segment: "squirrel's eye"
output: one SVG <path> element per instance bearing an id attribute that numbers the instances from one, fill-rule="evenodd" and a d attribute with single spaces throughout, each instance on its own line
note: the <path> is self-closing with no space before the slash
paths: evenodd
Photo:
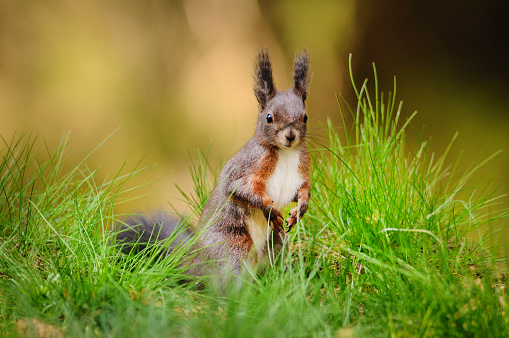
<path id="1" fill-rule="evenodd" d="M 271 114 L 268 114 L 266 118 L 267 119 L 267 123 L 273 123 L 273 118 Z"/>
<path id="2" fill-rule="evenodd" d="M 308 120 L 307 114 L 304 114 L 303 122 L 306 123 L 307 123 L 307 119 Z"/>

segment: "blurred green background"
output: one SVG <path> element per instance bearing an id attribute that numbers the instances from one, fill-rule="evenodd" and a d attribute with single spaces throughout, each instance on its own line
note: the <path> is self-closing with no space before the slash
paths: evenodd
<path id="1" fill-rule="evenodd" d="M 211 141 L 210 157 L 215 165 L 233 155 L 253 133 L 257 114 L 257 104 L 252 91 L 253 56 L 260 47 L 268 46 L 272 53 L 276 86 L 283 89 L 290 85 L 293 53 L 304 46 L 310 49 L 313 75 L 307 108 L 313 135 L 319 134 L 321 124 L 329 117 L 340 127 L 339 112 L 335 95 L 342 93 L 354 104 L 348 72 L 348 55 L 352 52 L 355 77 L 359 85 L 366 76 L 372 78 L 372 62 L 376 62 L 382 91 L 392 91 L 393 76 L 397 76 L 398 100 L 404 100 L 404 114 L 408 116 L 415 110 L 420 111 L 413 125 L 417 129 L 426 124 L 423 137 L 432 139 L 432 149 L 441 154 L 457 130 L 460 134 L 450 157 L 451 164 L 463 150 L 462 170 L 502 148 L 503 153 L 488 164 L 484 172 L 495 175 L 499 195 L 509 192 L 508 122 L 509 54 L 506 22 L 509 6 L 507 1 L 426 1 L 310 1 L 226 0 L 136 1 L 128 0 L 26 1 L 0 0 L 0 135 L 7 140 L 26 130 L 45 139 L 51 149 L 56 149 L 63 135 L 69 132 L 72 140 L 66 164 L 72 167 L 119 126 L 123 126 L 89 161 L 92 168 L 100 166 L 99 178 L 112 178 L 127 157 L 129 170 L 144 156 L 143 165 L 159 164 L 132 181 L 132 187 L 172 172 L 154 185 L 134 193 L 158 190 L 139 200 L 119 205 L 119 211 L 168 207 L 167 200 L 183 211 L 185 205 L 177 199 L 176 181 L 185 190 L 191 190 L 188 150 L 206 149 Z M 509 243 L 509 232 L 505 232 L 505 241 Z M 502 199 L 507 207 L 509 198 Z"/>

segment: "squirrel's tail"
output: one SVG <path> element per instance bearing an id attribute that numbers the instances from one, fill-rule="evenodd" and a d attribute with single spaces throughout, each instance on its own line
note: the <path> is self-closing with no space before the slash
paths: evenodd
<path id="1" fill-rule="evenodd" d="M 162 245 L 166 248 L 160 253 L 165 256 L 177 246 L 186 242 L 190 239 L 191 233 L 187 227 L 185 222 L 182 218 L 178 218 L 163 211 L 158 211 L 149 215 L 137 214 L 132 215 L 118 223 L 117 244 L 124 253 L 137 252 L 141 251 L 151 244 L 158 243 L 163 244 L 164 241 L 171 237 L 169 245 Z"/>

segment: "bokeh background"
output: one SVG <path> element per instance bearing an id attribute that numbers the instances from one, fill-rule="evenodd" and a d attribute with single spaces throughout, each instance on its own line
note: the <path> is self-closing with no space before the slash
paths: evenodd
<path id="1" fill-rule="evenodd" d="M 120 212 L 136 209 L 169 208 L 168 201 L 182 211 L 185 207 L 174 184 L 190 191 L 192 187 L 188 171 L 189 153 L 210 148 L 210 158 L 213 165 L 232 156 L 253 133 L 257 114 L 257 104 L 252 91 L 253 56 L 260 47 L 269 47 L 272 53 L 276 86 L 283 89 L 290 85 L 294 51 L 307 46 L 311 53 L 313 76 L 307 108 L 311 127 L 316 134 L 328 117 L 341 126 L 335 94 L 342 94 L 354 102 L 348 72 L 348 55 L 353 53 L 353 67 L 357 83 L 372 75 L 372 62 L 376 62 L 381 90 L 392 91 L 393 76 L 397 77 L 397 100 L 403 100 L 404 116 L 420 111 L 412 125 L 418 130 L 425 124 L 424 138 L 431 138 L 431 148 L 438 153 L 443 152 L 457 130 L 460 134 L 449 159 L 452 164 L 462 151 L 461 170 L 501 149 L 505 150 L 482 170 L 489 175 L 494 173 L 499 195 L 509 193 L 508 104 L 509 80 L 509 53 L 506 21 L 509 13 L 509 1 L 384 1 L 322 0 L 318 1 L 218 0 L 111 0 L 39 1 L 0 0 L 0 135 L 7 141 L 25 130 L 43 139 L 54 150 L 69 131 L 71 142 L 65 164 L 72 168 L 112 132 L 122 126 L 87 162 L 91 168 L 101 167 L 97 178 L 105 180 L 114 176 L 127 158 L 126 170 L 132 169 L 142 158 L 141 167 L 159 163 L 131 181 L 131 186 L 141 185 L 162 176 L 155 184 L 136 191 L 132 196 L 156 190 L 141 199 L 119 205 Z M 505 242 L 509 244 L 509 232 L 504 233 Z M 501 200 L 507 208 L 509 198 Z"/>

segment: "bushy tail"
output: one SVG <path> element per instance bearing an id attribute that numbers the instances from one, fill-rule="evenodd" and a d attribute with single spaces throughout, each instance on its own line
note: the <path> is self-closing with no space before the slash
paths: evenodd
<path id="1" fill-rule="evenodd" d="M 141 251 L 151 244 L 157 243 L 161 243 L 171 237 L 170 242 L 161 253 L 164 257 L 177 246 L 186 242 L 190 239 L 191 233 L 183 220 L 167 213 L 162 211 L 158 211 L 149 215 L 137 214 L 133 215 L 118 223 L 117 244 L 124 253 L 137 252 Z"/>

